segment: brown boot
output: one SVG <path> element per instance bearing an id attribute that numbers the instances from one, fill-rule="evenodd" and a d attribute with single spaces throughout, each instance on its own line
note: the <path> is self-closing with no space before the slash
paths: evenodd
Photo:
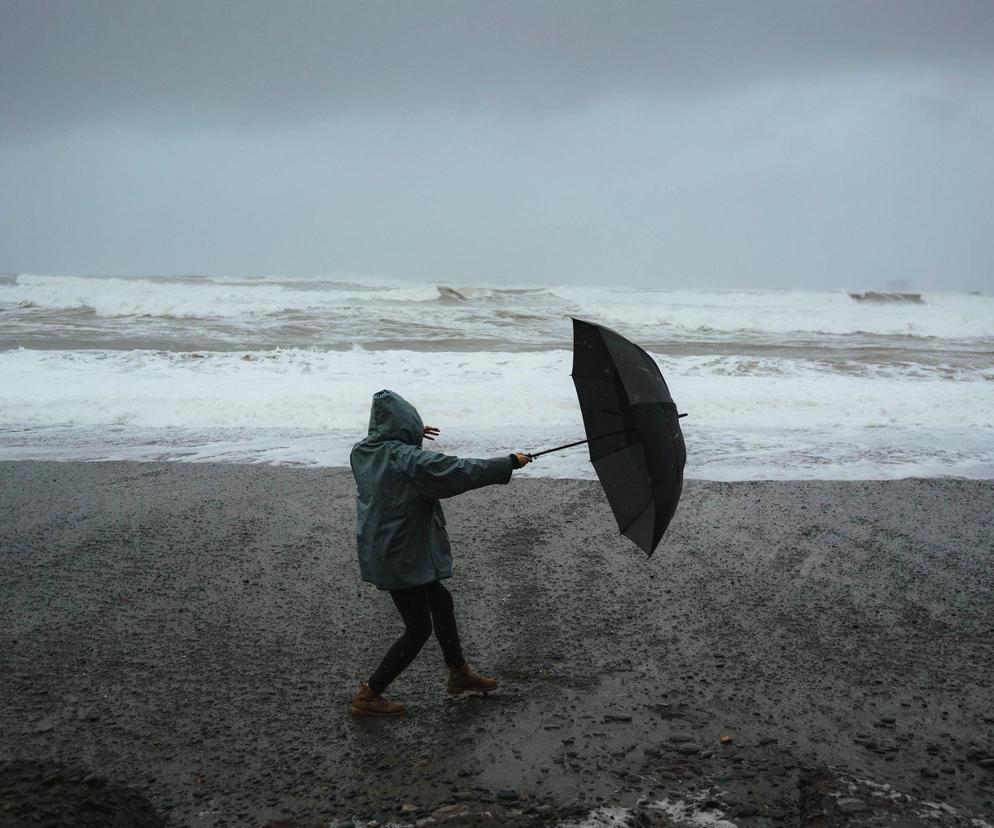
<path id="1" fill-rule="evenodd" d="M 390 702 L 372 690 L 366 683 L 362 683 L 358 691 L 352 700 L 350 711 L 352 716 L 378 716 L 387 717 L 403 715 L 405 708 L 403 704 Z"/>
<path id="2" fill-rule="evenodd" d="M 471 669 L 466 663 L 457 668 L 450 668 L 448 679 L 448 692 L 454 695 L 466 692 L 488 692 L 497 689 L 499 683 L 495 679 L 482 676 Z"/>

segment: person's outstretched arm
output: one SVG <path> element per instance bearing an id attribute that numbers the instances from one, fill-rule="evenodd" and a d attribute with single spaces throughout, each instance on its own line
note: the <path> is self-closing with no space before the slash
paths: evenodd
<path id="1" fill-rule="evenodd" d="M 510 481 L 512 470 L 528 463 L 530 458 L 522 454 L 513 454 L 487 459 L 462 458 L 437 452 L 423 450 L 412 446 L 400 459 L 403 468 L 422 497 L 431 500 L 451 497 L 473 489 L 493 484 L 505 484 Z"/>

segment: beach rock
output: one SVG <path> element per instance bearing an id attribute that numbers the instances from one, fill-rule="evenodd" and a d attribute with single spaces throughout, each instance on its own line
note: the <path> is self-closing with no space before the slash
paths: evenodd
<path id="1" fill-rule="evenodd" d="M 517 791 L 513 789 L 503 789 L 497 791 L 497 800 L 505 802 L 511 802 L 519 800 L 519 795 Z"/>
<path id="2" fill-rule="evenodd" d="M 744 818 L 752 817 L 759 814 L 759 807 L 754 803 L 744 803 L 739 806 L 737 810 L 737 816 Z"/>
<path id="3" fill-rule="evenodd" d="M 431 817 L 435 820 L 439 821 L 454 817 L 463 816 L 469 814 L 469 807 L 464 804 L 452 804 L 441 806 L 431 813 Z"/>
<path id="4" fill-rule="evenodd" d="M 35 722 L 33 729 L 34 733 L 42 733 L 51 732 L 55 726 L 54 718 L 42 718 Z"/>
<path id="5" fill-rule="evenodd" d="M 856 798 L 845 798 L 838 800 L 837 805 L 838 810 L 847 814 L 861 813 L 869 810 L 868 806 L 863 800 Z"/>

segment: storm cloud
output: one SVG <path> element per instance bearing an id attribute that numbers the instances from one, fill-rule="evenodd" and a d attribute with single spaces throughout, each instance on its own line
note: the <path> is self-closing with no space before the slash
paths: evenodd
<path id="1" fill-rule="evenodd" d="M 267 3 L 3 2 L 0 11 L 0 269 L 71 273 L 351 273 L 449 281 L 606 281 L 647 285 L 878 287 L 895 278 L 928 289 L 994 288 L 991 193 L 994 189 L 994 5 L 985 2 L 929 3 L 894 3 L 587 3 Z"/>

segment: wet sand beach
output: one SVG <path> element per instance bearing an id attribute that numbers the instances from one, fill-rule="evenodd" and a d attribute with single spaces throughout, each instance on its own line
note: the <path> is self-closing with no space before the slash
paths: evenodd
<path id="1" fill-rule="evenodd" d="M 448 698 L 441 655 L 434 641 L 386 693 L 409 707 L 400 721 L 352 720 L 347 701 L 401 628 L 389 597 L 360 581 L 354 555 L 354 487 L 349 470 L 213 464 L 0 462 L 0 760 L 50 760 L 78 766 L 140 791 L 172 826 L 242 826 L 292 819 L 317 824 L 415 823 L 429 817 L 444 825 L 553 823 L 612 815 L 640 825 L 964 825 L 994 822 L 994 481 L 784 482 L 688 483 L 674 522 L 652 560 L 619 535 L 597 482 L 519 478 L 445 502 L 456 565 L 451 589 L 469 663 L 501 680 L 501 691 L 486 697 Z M 0 826 L 15 818 L 0 808 Z"/>

